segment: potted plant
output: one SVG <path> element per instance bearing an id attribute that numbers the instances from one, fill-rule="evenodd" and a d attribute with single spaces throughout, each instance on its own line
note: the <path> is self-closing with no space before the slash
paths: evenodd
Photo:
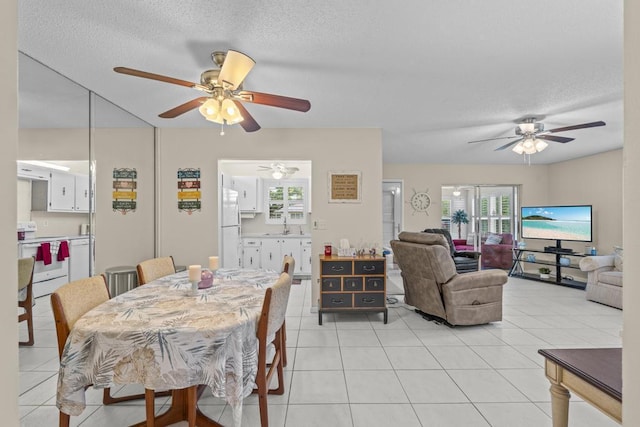
<path id="1" fill-rule="evenodd" d="M 458 239 L 462 238 L 461 237 L 461 225 L 464 224 L 468 224 L 469 222 L 467 214 L 464 210 L 460 209 L 456 211 L 455 211 L 453 215 L 452 216 L 452 222 L 453 224 L 457 224 L 458 232 Z"/>
<path id="2" fill-rule="evenodd" d="M 539 267 L 540 278 L 543 279 L 549 279 L 550 277 L 551 270 L 547 267 L 541 267 L 540 269 Z"/>

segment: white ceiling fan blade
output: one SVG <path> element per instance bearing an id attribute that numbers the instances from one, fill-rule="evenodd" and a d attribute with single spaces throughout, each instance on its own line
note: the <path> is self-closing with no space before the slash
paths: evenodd
<path id="1" fill-rule="evenodd" d="M 254 60 L 241 52 L 230 50 L 227 53 L 218 77 L 218 81 L 225 89 L 234 90 L 238 88 L 255 64 Z"/>

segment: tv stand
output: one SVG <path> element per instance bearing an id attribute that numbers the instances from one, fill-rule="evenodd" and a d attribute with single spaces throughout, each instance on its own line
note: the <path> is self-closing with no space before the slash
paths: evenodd
<path id="1" fill-rule="evenodd" d="M 559 247 L 559 242 L 554 251 L 550 251 L 546 248 L 543 250 L 514 248 L 513 253 L 513 263 L 508 276 L 518 277 L 580 289 L 585 289 L 587 283 L 563 276 L 563 269 L 580 269 L 579 264 L 579 259 L 588 255 L 565 250 Z M 536 264 L 538 267 L 547 266 L 551 269 L 555 269 L 555 274 L 551 275 L 547 278 L 540 277 L 539 273 L 534 273 L 525 271 L 524 264 Z M 554 255 L 554 259 L 538 259 L 537 254 L 541 254 Z M 559 262 L 562 257 L 566 257 L 570 259 L 570 265 L 563 265 Z M 527 259 L 529 254 L 533 255 L 535 259 Z M 557 251 L 558 248 L 563 251 Z"/>

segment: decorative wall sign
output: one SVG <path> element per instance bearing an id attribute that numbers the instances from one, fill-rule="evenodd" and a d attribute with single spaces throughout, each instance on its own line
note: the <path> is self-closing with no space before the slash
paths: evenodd
<path id="1" fill-rule="evenodd" d="M 178 181 L 177 184 L 178 191 L 177 195 L 178 201 L 178 211 L 183 213 L 183 211 L 190 215 L 194 212 L 201 210 L 201 194 L 200 169 L 188 168 L 183 169 L 178 169 L 177 174 Z"/>
<path id="2" fill-rule="evenodd" d="M 112 208 L 114 212 L 119 212 L 124 215 L 128 212 L 135 212 L 137 207 L 136 203 L 137 195 L 137 172 L 135 168 L 113 168 L 113 177 Z"/>
<path id="3" fill-rule="evenodd" d="M 329 203 L 361 203 L 361 172 L 329 172 Z"/>

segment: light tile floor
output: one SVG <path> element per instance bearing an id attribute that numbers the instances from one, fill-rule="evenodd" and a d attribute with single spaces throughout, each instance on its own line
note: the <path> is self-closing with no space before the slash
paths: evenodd
<path id="1" fill-rule="evenodd" d="M 303 427 L 451 426 L 536 427 L 551 426 L 549 386 L 543 371 L 543 358 L 536 353 L 539 348 L 587 347 L 621 347 L 622 311 L 586 301 L 584 291 L 514 278 L 504 287 L 504 321 L 481 326 L 451 328 L 424 320 L 402 302 L 402 296 L 398 295 L 399 302 L 389 306 L 389 324 L 383 324 L 381 314 L 325 314 L 322 327 L 318 325 L 318 314 L 311 312 L 309 279 L 293 287 L 287 317 L 287 328 L 289 365 L 286 369 L 286 393 L 282 396 L 269 396 L 270 426 Z M 55 329 L 47 297 L 36 300 L 35 313 L 35 347 L 20 347 L 20 410 L 22 426 L 56 426 L 58 416 L 55 401 L 58 362 Z M 80 417 L 72 417 L 72 426 L 125 426 L 144 419 L 144 402 L 136 402 L 107 406 L 101 405 L 101 391 L 89 389 L 87 393 L 88 406 Z M 571 396 L 570 427 L 607 427 L 618 425 L 576 396 Z M 199 404 L 203 411 L 226 426 L 231 424 L 231 411 L 224 401 L 205 395 Z M 246 398 L 243 413 L 243 426 L 260 426 L 256 395 Z M 159 413 L 169 398 L 157 399 L 156 408 Z M 391 271 L 391 281 L 401 285 L 396 272 Z M 27 335 L 23 321 L 20 327 L 21 339 Z M 117 391 L 131 391 L 130 386 Z M 390 283 L 389 289 L 398 289 Z"/>

